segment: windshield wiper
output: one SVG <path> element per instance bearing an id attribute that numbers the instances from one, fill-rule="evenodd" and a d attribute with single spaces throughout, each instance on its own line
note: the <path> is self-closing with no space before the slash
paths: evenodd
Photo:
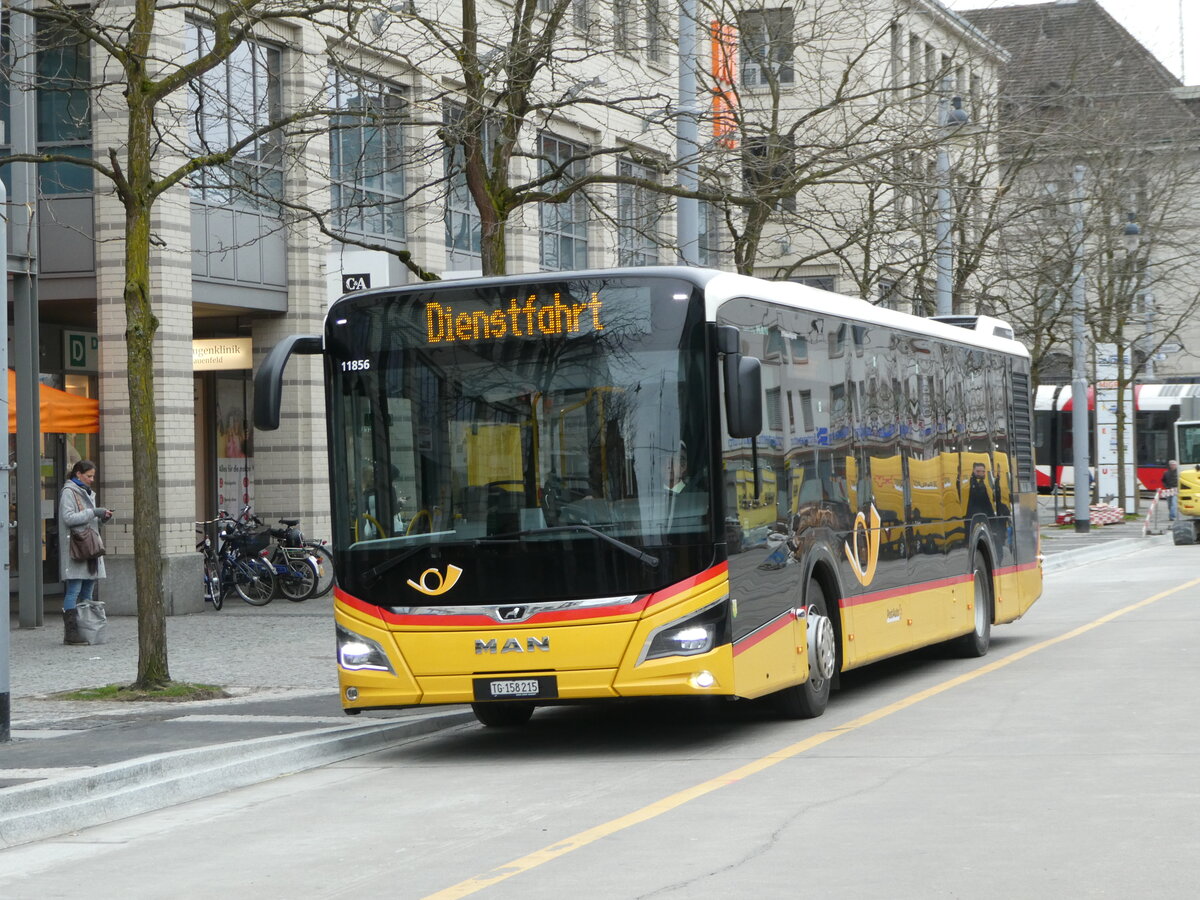
<path id="1" fill-rule="evenodd" d="M 429 543 L 424 543 L 403 550 L 381 563 L 362 573 L 361 578 L 366 586 L 373 586 L 383 575 L 420 550 L 429 547 Z"/>
<path id="2" fill-rule="evenodd" d="M 570 524 L 506 533 L 475 539 L 472 543 L 476 546 L 486 543 L 503 542 L 518 542 L 525 537 L 548 534 L 572 532 L 584 532 L 590 534 L 615 547 L 653 568 L 657 568 L 661 562 L 658 557 L 648 554 L 634 546 L 619 540 L 592 526 L 584 524 Z"/>

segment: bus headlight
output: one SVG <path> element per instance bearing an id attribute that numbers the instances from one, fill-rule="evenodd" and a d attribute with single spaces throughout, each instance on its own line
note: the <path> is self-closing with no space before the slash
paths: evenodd
<path id="1" fill-rule="evenodd" d="M 690 656 L 708 652 L 720 643 L 728 640 L 728 618 L 726 601 L 722 601 L 685 618 L 658 628 L 648 638 L 640 661 L 671 656 Z"/>
<path id="2" fill-rule="evenodd" d="M 371 670 L 384 671 L 395 674 L 387 654 L 378 642 L 350 631 L 342 626 L 336 626 L 338 657 L 339 666 L 347 670 Z"/>

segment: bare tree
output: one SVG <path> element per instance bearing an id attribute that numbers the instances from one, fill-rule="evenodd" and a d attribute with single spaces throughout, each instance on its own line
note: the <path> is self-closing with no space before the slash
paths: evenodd
<path id="1" fill-rule="evenodd" d="M 138 611 L 139 657 L 135 687 L 152 688 L 169 682 L 161 540 L 158 417 L 155 402 L 155 344 L 159 323 L 153 311 L 152 250 L 162 241 L 154 232 L 154 209 L 167 193 L 185 186 L 204 172 L 216 172 L 228 191 L 269 192 L 261 181 L 278 170 L 282 157 L 282 135 L 288 126 L 320 113 L 315 104 L 296 104 L 287 111 L 261 106 L 252 98 L 222 97 L 216 109 L 196 103 L 207 77 L 236 56 L 252 53 L 252 43 L 286 25 L 318 25 L 329 34 L 353 28 L 355 4 L 330 0 L 249 0 L 230 6 L 142 0 L 87 6 L 48 0 L 44 3 L 10 6 L 13 16 L 26 16 L 35 23 L 36 46 L 19 48 L 29 53 L 81 46 L 94 61 L 92 73 L 52 72 L 37 83 L 10 78 L 11 88 L 59 92 L 72 98 L 58 110 L 88 128 L 92 117 L 124 121 L 123 132 L 108 146 L 94 146 L 90 157 L 64 151 L 7 154 L 0 163 L 32 163 L 66 172 L 70 167 L 86 169 L 103 179 L 124 209 L 123 253 L 125 333 L 134 479 L 133 539 Z M 241 115 L 222 141 L 197 141 L 199 117 Z M 202 37 L 190 47 L 179 39 L 189 23 L 202 23 Z"/>

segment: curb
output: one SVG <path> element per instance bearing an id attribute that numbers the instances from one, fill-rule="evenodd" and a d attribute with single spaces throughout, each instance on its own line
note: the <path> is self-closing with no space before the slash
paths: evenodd
<path id="1" fill-rule="evenodd" d="M 103 766 L 42 782 L 8 788 L 3 793 L 3 810 L 0 814 L 0 849 L 55 836 L 247 786 L 393 746 L 402 741 L 474 721 L 471 711 L 455 709 L 407 717 L 402 720 L 348 725 L 295 734 L 238 741 L 150 756 Z"/>
<path id="2" fill-rule="evenodd" d="M 1042 564 L 1043 574 L 1075 567 L 1098 559 L 1124 555 L 1147 545 L 1147 537 L 1138 537 L 1112 540 L 1086 547 L 1063 551 L 1044 557 Z"/>

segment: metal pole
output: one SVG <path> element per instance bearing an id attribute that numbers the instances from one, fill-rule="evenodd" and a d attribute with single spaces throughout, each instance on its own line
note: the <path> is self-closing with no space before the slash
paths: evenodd
<path id="1" fill-rule="evenodd" d="M 945 144 L 947 138 L 946 130 L 949 119 L 949 100 L 943 96 L 938 103 L 939 148 L 936 157 L 937 198 L 936 242 L 936 315 L 953 315 L 952 284 L 952 251 L 951 200 L 949 187 L 950 171 L 949 151 Z"/>
<path id="2" fill-rule="evenodd" d="M 1083 267 L 1083 195 L 1084 167 L 1078 164 L 1074 169 L 1075 186 L 1073 240 L 1072 332 L 1073 336 L 1072 393 L 1073 459 L 1075 510 L 1075 532 L 1086 533 L 1090 531 L 1090 481 L 1089 442 L 1086 360 L 1085 318 L 1086 288 Z"/>
<path id="3" fill-rule="evenodd" d="M 698 118 L 696 64 L 697 44 L 696 0 L 682 0 L 680 5 L 678 50 L 679 62 L 678 89 L 678 107 L 676 120 L 678 179 L 679 186 L 685 190 L 696 191 L 699 185 L 698 168 Z M 693 197 L 680 197 L 677 202 L 677 238 L 679 249 L 679 262 L 686 265 L 699 265 L 699 202 Z"/>
<path id="4" fill-rule="evenodd" d="M 6 445 L 0 469 L 0 596 L 5 602 L 4 623 L 0 631 L 0 743 L 11 740 L 10 635 L 10 615 L 9 500 L 9 474 L 12 469 Z M 9 418 L 8 370 L 8 317 L 7 262 L 8 256 L 7 225 L 7 193 L 2 181 L 0 181 L 0 242 L 0 283 L 3 287 L 5 313 L 0 318 L 0 361 L 6 373 L 0 384 L 0 417 L 5 422 L 6 432 Z M 0 140 L 3 140 L 3 125 L 0 123 Z"/>

